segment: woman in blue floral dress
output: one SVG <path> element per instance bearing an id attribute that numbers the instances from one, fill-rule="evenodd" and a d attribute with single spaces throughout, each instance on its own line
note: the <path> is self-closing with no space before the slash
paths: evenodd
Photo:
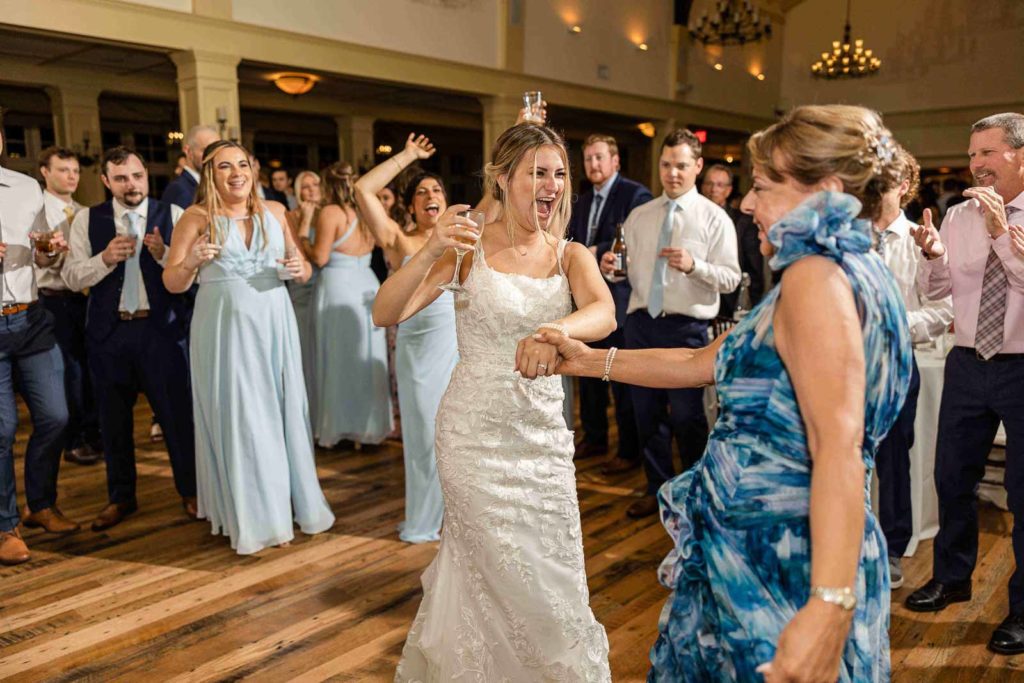
<path id="1" fill-rule="evenodd" d="M 889 679 L 889 580 L 884 537 L 870 508 L 868 481 L 876 448 L 891 426 L 904 400 L 912 353 L 902 302 L 891 276 L 871 247 L 870 220 L 879 209 L 879 198 L 898 181 L 894 166 L 896 146 L 877 114 L 855 106 L 801 106 L 749 141 L 755 182 L 742 207 L 754 216 L 773 269 L 783 272 L 782 280 L 738 326 L 703 350 L 596 351 L 554 333 L 542 335 L 560 348 L 559 372 L 651 386 L 678 387 L 716 383 L 722 409 L 703 457 L 693 468 L 665 484 L 659 492 L 662 520 L 676 544 L 660 568 L 660 579 L 672 592 L 659 622 L 659 636 L 651 652 L 650 681 L 885 681 Z"/>

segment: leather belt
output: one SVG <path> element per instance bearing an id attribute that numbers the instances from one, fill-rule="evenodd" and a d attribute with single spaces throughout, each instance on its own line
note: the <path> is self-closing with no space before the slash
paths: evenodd
<path id="1" fill-rule="evenodd" d="M 133 313 L 126 311 L 119 311 L 119 319 L 122 321 L 129 321 L 149 318 L 149 310 L 140 310 Z"/>
<path id="2" fill-rule="evenodd" d="M 38 288 L 38 292 L 43 295 L 48 297 L 55 298 L 84 297 L 84 294 L 67 289 L 58 289 L 44 288 Z"/>
<path id="3" fill-rule="evenodd" d="M 995 362 L 1018 361 L 1024 360 L 1024 353 L 1003 353 L 997 354 L 986 360 L 978 353 L 976 349 L 971 347 L 955 346 L 954 349 L 967 353 L 973 356 L 978 360 L 984 362 Z"/>
<path id="4" fill-rule="evenodd" d="M 0 316 L 7 316 L 27 311 L 33 304 L 23 303 L 19 303 L 15 304 L 11 304 L 0 306 Z"/>

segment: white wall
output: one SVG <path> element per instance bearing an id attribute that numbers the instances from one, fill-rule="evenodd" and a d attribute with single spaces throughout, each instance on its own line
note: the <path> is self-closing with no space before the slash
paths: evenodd
<path id="1" fill-rule="evenodd" d="M 685 29 L 680 50 L 679 81 L 684 89 L 679 98 L 689 104 L 751 115 L 771 118 L 778 103 L 782 79 L 783 36 L 781 23 L 773 22 L 774 36 L 755 44 L 740 46 L 705 46 L 690 39 Z M 765 73 L 765 81 L 756 80 L 757 73 Z M 716 63 L 722 64 L 723 68 L 720 72 L 713 68 Z"/>
<path id="2" fill-rule="evenodd" d="M 670 83 L 670 46 L 672 19 L 672 3 L 664 0 L 523 0 L 525 6 L 524 37 L 524 72 L 564 81 L 665 99 L 673 96 L 674 84 Z M 608 65 L 608 79 L 598 78 L 598 65 Z M 575 35 L 568 31 L 573 24 L 582 25 L 582 33 Z M 635 45 L 645 41 L 650 49 L 643 53 Z"/>
<path id="3" fill-rule="evenodd" d="M 430 57 L 488 67 L 497 67 L 499 46 L 497 38 L 499 25 L 499 0 L 310 0 L 233 0 L 232 16 L 235 21 Z M 415 81 L 415 74 L 408 75 Z"/>

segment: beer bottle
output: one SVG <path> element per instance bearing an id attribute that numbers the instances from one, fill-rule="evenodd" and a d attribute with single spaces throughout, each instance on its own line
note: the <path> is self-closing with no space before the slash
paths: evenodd
<path id="1" fill-rule="evenodd" d="M 627 277 L 627 251 L 623 229 L 623 223 L 619 223 L 617 227 L 617 232 L 616 237 L 612 245 L 611 250 L 615 257 L 615 270 L 613 274 L 616 277 Z"/>

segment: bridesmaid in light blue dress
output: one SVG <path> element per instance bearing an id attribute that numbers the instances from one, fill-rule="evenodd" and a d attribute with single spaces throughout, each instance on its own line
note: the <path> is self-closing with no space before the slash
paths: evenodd
<path id="1" fill-rule="evenodd" d="M 315 415 L 315 332 L 313 324 L 313 292 L 320 268 L 313 267 L 311 277 L 304 283 L 297 280 L 290 280 L 287 284 L 297 322 L 302 353 L 303 370 L 306 382 L 307 394 L 311 415 Z M 315 225 L 319 216 L 322 199 L 320 175 L 312 171 L 301 171 L 295 179 L 295 195 L 300 199 L 300 206 L 286 214 L 293 237 L 306 258 L 311 261 L 313 257 L 313 243 L 315 239 Z"/>
<path id="2" fill-rule="evenodd" d="M 370 308 L 380 284 L 370 267 L 374 241 L 367 231 L 361 228 L 353 206 L 351 182 L 338 163 L 326 171 L 324 179 L 327 205 L 321 210 L 314 248 L 314 262 L 322 268 L 314 292 L 315 361 L 317 398 L 314 431 L 320 446 L 331 447 L 344 439 L 360 444 L 380 444 L 393 429 L 387 360 L 386 330 L 373 326 Z"/>
<path id="3" fill-rule="evenodd" d="M 308 279 L 309 265 L 297 252 L 291 235 L 284 227 L 284 208 L 276 202 L 262 203 L 254 192 L 248 152 L 236 144 L 224 141 L 208 147 L 196 206 L 191 207 L 177 224 L 163 278 L 170 291 L 184 291 L 200 271 L 190 343 L 196 447 L 199 516 L 211 521 L 213 533 L 227 535 L 238 554 L 248 554 L 292 541 L 294 523 L 306 534 L 322 533 L 333 525 L 334 517 L 321 491 L 315 467 L 296 322 L 283 278 Z"/>
<path id="4" fill-rule="evenodd" d="M 458 359 L 453 296 L 445 291 L 432 303 L 399 326 L 396 344 L 396 371 L 402 428 L 405 475 L 405 520 L 399 525 L 400 539 L 412 544 L 439 540 L 443 514 L 443 504 L 434 451 L 434 424 L 439 405 Z M 361 177 L 356 184 L 355 195 L 362 216 L 391 264 L 402 266 L 425 244 L 439 216 L 447 207 L 443 185 L 438 178 L 425 173 L 411 179 L 406 190 L 406 205 L 410 208 L 414 222 L 408 232 L 388 215 L 376 195 L 404 168 L 417 160 L 429 158 L 435 150 L 427 138 L 410 135 L 404 150 Z"/>

